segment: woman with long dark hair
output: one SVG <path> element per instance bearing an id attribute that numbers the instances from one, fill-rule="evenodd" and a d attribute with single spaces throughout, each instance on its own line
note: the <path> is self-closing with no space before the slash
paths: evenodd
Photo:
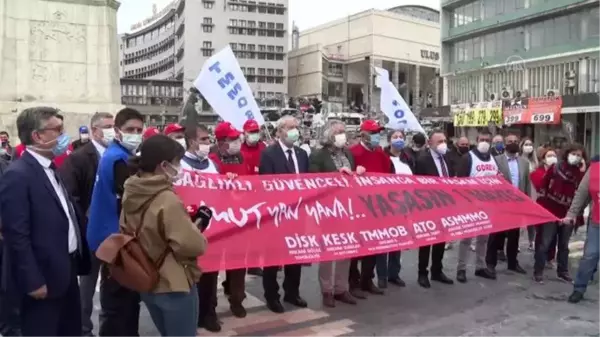
<path id="1" fill-rule="evenodd" d="M 584 149 L 580 144 L 572 144 L 562 150 L 561 161 L 548 167 L 541 180 L 532 176 L 532 181 L 538 193 L 537 203 L 560 219 L 565 217 L 585 172 L 587 159 Z M 543 271 L 547 260 L 548 252 L 556 236 L 558 246 L 557 253 L 557 277 L 570 283 L 572 279 L 568 270 L 568 257 L 569 251 L 568 244 L 573 229 L 573 225 L 566 225 L 559 222 L 552 222 L 540 225 L 538 233 L 541 237 L 535 242 L 539 244 L 535 251 L 534 280 L 539 283 L 543 282 Z"/>

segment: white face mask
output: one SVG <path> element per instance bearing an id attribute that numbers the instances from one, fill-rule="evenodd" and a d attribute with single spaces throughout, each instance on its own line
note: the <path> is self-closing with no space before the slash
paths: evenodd
<path id="1" fill-rule="evenodd" d="M 179 139 L 175 139 L 177 143 L 179 143 L 185 150 L 187 145 L 185 139 L 186 138 L 181 138 Z"/>
<path id="2" fill-rule="evenodd" d="M 169 173 L 165 170 L 165 174 L 168 176 L 166 177 L 172 181 L 178 181 L 181 176 L 183 172 L 182 168 L 179 166 L 175 166 L 169 163 L 168 164 L 168 165 L 171 169 L 175 171 L 176 173 L 173 175 Z"/>
<path id="3" fill-rule="evenodd" d="M 557 163 L 557 157 L 546 157 L 545 160 L 545 164 L 549 166 L 553 165 Z"/>
<path id="4" fill-rule="evenodd" d="M 102 141 L 107 145 L 114 140 L 116 133 L 114 129 L 115 128 L 110 128 L 106 129 L 102 129 L 103 136 L 102 137 Z"/>
<path id="5" fill-rule="evenodd" d="M 248 133 L 245 138 L 248 143 L 251 144 L 257 144 L 260 139 L 260 135 L 257 133 Z"/>
<path id="6" fill-rule="evenodd" d="M 229 143 L 229 147 L 227 151 L 230 155 L 234 155 L 240 153 L 241 148 L 241 144 L 242 144 L 241 140 L 237 140 Z"/>
<path id="7" fill-rule="evenodd" d="M 533 146 L 529 145 L 524 145 L 522 149 L 523 153 L 526 154 L 531 154 L 533 151 Z"/>
<path id="8" fill-rule="evenodd" d="M 81 133 L 80 138 L 82 141 L 86 141 L 89 140 L 89 134 L 82 134 Z"/>
<path id="9" fill-rule="evenodd" d="M 195 153 L 196 155 L 199 159 L 203 159 L 207 157 L 210 152 L 210 145 L 208 144 L 199 144 L 198 148 Z"/>
<path id="10" fill-rule="evenodd" d="M 140 134 L 135 134 L 125 133 L 121 132 L 121 138 L 122 136 L 121 143 L 122 145 L 131 152 L 135 151 L 139 146 L 142 142 L 142 135 Z"/>
<path id="11" fill-rule="evenodd" d="M 481 142 L 480 141 L 477 145 L 477 149 L 480 153 L 484 154 L 489 152 L 491 146 L 489 142 L 485 141 Z"/>
<path id="12" fill-rule="evenodd" d="M 338 134 L 334 136 L 334 141 L 333 145 L 338 148 L 342 148 L 345 146 L 346 146 L 347 141 L 347 137 L 345 133 L 343 134 Z"/>
<path id="13" fill-rule="evenodd" d="M 447 143 L 442 143 L 437 146 L 435 151 L 439 154 L 441 155 L 445 155 L 448 149 L 448 147 Z"/>
<path id="14" fill-rule="evenodd" d="M 579 165 L 581 162 L 582 157 L 573 154 L 569 154 L 567 160 L 570 165 Z"/>

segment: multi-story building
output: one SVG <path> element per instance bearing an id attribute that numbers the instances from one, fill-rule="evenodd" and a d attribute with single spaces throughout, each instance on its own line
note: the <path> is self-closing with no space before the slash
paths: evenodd
<path id="1" fill-rule="evenodd" d="M 379 90 L 374 85 L 374 66 L 382 67 L 388 70 L 392 81 L 417 114 L 421 108 L 436 106 L 441 100 L 441 82 L 439 77 L 440 49 L 439 12 L 423 6 L 401 6 L 386 10 L 368 10 L 303 31 L 298 31 L 294 28 L 292 43 L 295 49 L 289 52 L 288 75 L 288 91 L 290 96 L 316 98 L 321 99 L 325 108 L 332 112 L 361 107 L 366 111 L 373 112 L 379 111 Z"/>
<path id="2" fill-rule="evenodd" d="M 442 20 L 442 75 L 444 79 L 444 104 L 473 103 L 496 100 L 537 100 L 550 96 L 562 96 L 561 122 L 553 124 L 538 123 L 520 126 L 523 135 L 533 137 L 536 143 L 555 142 L 562 140 L 584 142 L 592 152 L 597 153 L 600 147 L 598 98 L 600 73 L 600 41 L 599 2 L 595 0 L 441 0 Z"/>
<path id="3" fill-rule="evenodd" d="M 249 83 L 257 99 L 278 97 L 283 101 L 287 91 L 286 77 L 287 73 L 288 27 L 288 0 L 255 1 L 237 0 L 175 0 L 160 11 L 156 10 L 153 16 L 131 27 L 131 32 L 120 36 L 121 52 L 120 62 L 122 78 L 141 81 L 168 80 L 181 81 L 184 90 L 180 91 L 184 97 L 199 73 L 204 62 L 216 52 L 228 45 L 232 48 Z M 211 108 L 205 103 L 203 111 L 208 112 Z"/>

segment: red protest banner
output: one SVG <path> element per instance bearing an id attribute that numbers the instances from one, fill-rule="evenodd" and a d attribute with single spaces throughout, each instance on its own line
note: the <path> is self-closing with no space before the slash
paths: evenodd
<path id="1" fill-rule="evenodd" d="M 518 100 L 509 100 L 503 101 L 503 108 L 504 124 L 512 125 L 513 124 L 560 124 L 561 119 L 562 101 L 562 96 L 552 96 L 550 97 L 544 97 L 522 98 Z"/>
<path id="2" fill-rule="evenodd" d="M 336 173 L 322 174 L 259 176 L 240 177 L 232 181 L 217 175 L 200 175 L 190 172 L 185 172 L 176 189 L 186 205 L 207 205 L 213 210 L 213 219 L 206 233 L 210 246 L 199 262 L 203 270 L 210 271 L 239 268 L 325 261 L 407 249 L 529 225 L 557 221 L 556 218 L 501 178 L 443 178 L 374 174 L 351 176 Z"/>

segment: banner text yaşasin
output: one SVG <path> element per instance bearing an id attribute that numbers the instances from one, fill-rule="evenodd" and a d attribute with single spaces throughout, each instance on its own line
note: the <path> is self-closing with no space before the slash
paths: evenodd
<path id="1" fill-rule="evenodd" d="M 501 177 L 471 178 L 445 178 L 380 174 L 368 174 L 361 176 L 351 176 L 338 173 L 239 177 L 231 181 L 224 176 L 198 174 L 187 171 L 176 184 L 176 189 L 186 205 L 207 205 L 213 212 L 213 219 L 206 233 L 209 243 L 207 254 L 198 260 L 205 271 L 326 261 L 416 248 L 421 246 L 558 220 Z"/>

